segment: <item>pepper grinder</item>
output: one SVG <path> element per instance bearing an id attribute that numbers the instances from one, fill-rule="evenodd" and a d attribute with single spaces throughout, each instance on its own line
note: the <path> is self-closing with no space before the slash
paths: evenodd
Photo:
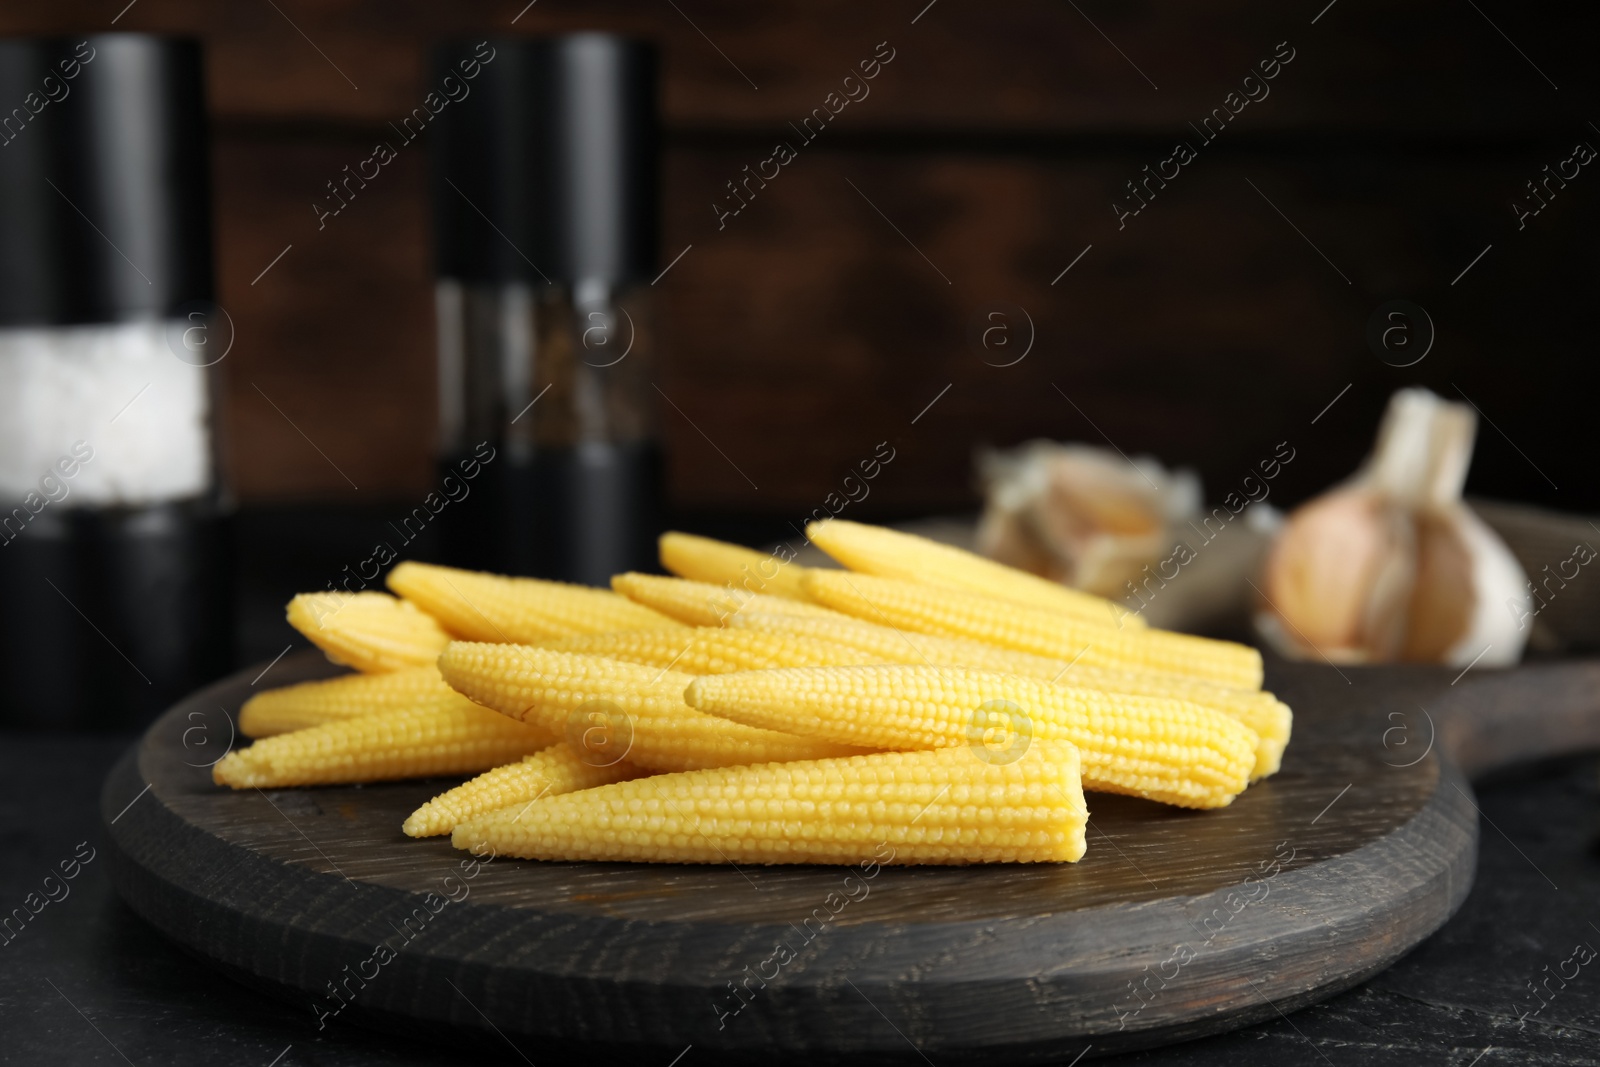
<path id="1" fill-rule="evenodd" d="M 607 34 L 579 34 L 487 42 L 493 57 L 483 63 L 485 41 L 444 46 L 436 53 L 435 80 L 459 74 L 473 58 L 482 63 L 470 95 L 442 112 L 434 124 L 434 214 L 436 243 L 441 466 L 448 470 L 491 455 L 476 495 L 442 524 L 442 556 L 457 565 L 599 585 L 621 570 L 653 568 L 655 535 L 659 532 L 661 461 L 656 431 L 653 374 L 655 347 L 649 285 L 658 270 L 656 51 L 646 42 Z"/>
<path id="2" fill-rule="evenodd" d="M 137 727 L 190 690 L 228 670 L 232 655 L 227 493 L 218 472 L 214 395 L 227 340 L 213 315 L 208 163 L 200 47 L 193 40 L 107 33 L 80 38 L 0 40 L 0 314 L 0 643 L 0 724 L 54 728 Z"/>

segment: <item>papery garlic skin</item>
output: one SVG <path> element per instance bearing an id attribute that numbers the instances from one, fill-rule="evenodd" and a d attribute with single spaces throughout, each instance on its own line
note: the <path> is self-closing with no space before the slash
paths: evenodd
<path id="1" fill-rule="evenodd" d="M 1105 597 L 1122 597 L 1129 583 L 1138 581 L 1142 569 L 1160 559 L 1172 546 L 1169 531 L 1173 525 L 1198 513 L 1201 495 L 1198 477 L 1186 470 L 1171 472 L 1151 457 L 1128 458 L 1098 447 L 1035 441 L 1007 453 L 986 453 L 979 457 L 980 476 L 986 487 L 987 505 L 978 527 L 978 550 L 989 557 Z"/>
<path id="2" fill-rule="evenodd" d="M 1463 506 L 1461 528 L 1471 544 L 1473 562 L 1472 582 L 1478 596 L 1470 628 L 1446 654 L 1443 663 L 1463 666 L 1476 660 L 1478 666 L 1511 666 L 1519 661 L 1532 627 L 1523 620 L 1531 619 L 1532 601 L 1525 572 L 1512 552 L 1492 529 L 1467 508 Z"/>
<path id="3" fill-rule="evenodd" d="M 1324 658 L 1337 664 L 1406 661 L 1451 664 L 1509 665 L 1518 661 L 1526 641 L 1527 578 L 1505 543 L 1460 501 L 1475 434 L 1475 413 L 1466 405 L 1447 402 L 1421 388 L 1396 392 L 1380 427 L 1374 453 L 1350 481 L 1310 501 L 1291 514 L 1270 551 L 1262 575 L 1262 601 L 1255 619 L 1258 632 L 1276 649 L 1290 658 Z"/>

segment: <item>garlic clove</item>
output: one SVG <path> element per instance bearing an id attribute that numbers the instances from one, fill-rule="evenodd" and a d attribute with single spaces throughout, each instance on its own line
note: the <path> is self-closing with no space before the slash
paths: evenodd
<path id="1" fill-rule="evenodd" d="M 1471 629 L 1477 598 L 1470 578 L 1472 569 L 1472 547 L 1457 515 L 1423 513 L 1416 520 L 1418 549 L 1415 579 L 1408 607 L 1408 627 L 1400 658 L 1420 662 L 1448 662 L 1450 651 L 1463 640 Z"/>
<path id="2" fill-rule="evenodd" d="M 1530 629 L 1524 620 L 1531 618 L 1532 600 L 1525 571 L 1503 540 L 1469 508 L 1460 505 L 1456 519 L 1456 527 L 1468 549 L 1471 567 L 1467 576 L 1473 592 L 1474 609 L 1462 636 L 1438 661 L 1453 665 L 1464 666 L 1476 660 L 1478 666 L 1510 666 L 1518 662 L 1525 646 Z"/>
<path id="3" fill-rule="evenodd" d="M 1362 652 L 1362 661 L 1392 661 L 1400 657 L 1407 631 L 1410 600 L 1418 567 L 1417 532 L 1408 511 L 1388 501 L 1381 501 L 1379 509 L 1386 536 L 1393 550 L 1376 561 L 1369 588 L 1364 631 L 1359 646 Z"/>
<path id="4" fill-rule="evenodd" d="M 1322 655 L 1337 662 L 1361 662 L 1393 648 L 1399 640 L 1410 575 L 1409 530 L 1380 496 L 1362 487 L 1331 491 L 1292 513 L 1268 556 L 1263 577 L 1263 592 L 1272 612 L 1284 622 L 1274 643 L 1285 653 L 1299 659 Z"/>

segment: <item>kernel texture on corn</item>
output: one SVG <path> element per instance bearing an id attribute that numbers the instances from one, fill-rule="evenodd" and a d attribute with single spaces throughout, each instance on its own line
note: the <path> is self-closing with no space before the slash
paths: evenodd
<path id="1" fill-rule="evenodd" d="M 1143 628 L 1144 619 L 1099 596 L 1076 590 L 968 551 L 905 532 L 833 518 L 826 518 L 807 523 L 807 537 L 826 553 L 851 571 L 970 591 L 1072 616 L 1089 625 Z"/>
<path id="2" fill-rule="evenodd" d="M 695 676 L 599 657 L 520 646 L 455 642 L 440 657 L 440 670 L 451 685 L 476 702 L 513 718 L 545 727 L 578 747 L 603 752 L 650 770 L 679 771 L 755 763 L 802 760 L 860 754 L 864 749 L 741 724 L 691 708 L 683 700 L 684 689 Z"/>
<path id="3" fill-rule="evenodd" d="M 812 569 L 803 579 L 807 592 L 819 603 L 862 619 L 912 631 L 979 640 L 1020 651 L 1096 666 L 1165 672 L 1197 677 L 1228 686 L 1257 689 L 1263 680 L 1260 652 L 1248 646 L 1160 630 L 1125 630 L 1081 624 L 1058 613 L 1034 609 L 967 592 L 866 575 Z"/>
<path id="4" fill-rule="evenodd" d="M 707 674 L 786 667 L 847 665 L 876 662 L 876 658 L 845 645 L 808 636 L 740 629 L 697 627 L 666 630 L 647 630 L 579 636 L 543 643 L 543 648 L 601 656 L 634 663 L 669 668 L 684 674 Z"/>
<path id="5" fill-rule="evenodd" d="M 497 854 L 531 859 L 756 864 L 806 863 L 961 864 L 1004 862 L 1072 862 L 1082 857 L 1087 814 L 1079 782 L 1077 756 L 1070 744 L 1039 743 L 1013 762 L 988 762 L 964 748 L 737 767 L 655 776 L 547 798 L 518 817 L 508 810 L 458 825 L 451 840 L 458 848 L 492 847 Z"/>
<path id="6" fill-rule="evenodd" d="M 410 815 L 401 828 L 411 838 L 449 834 L 459 823 L 508 807 L 516 817 L 524 807 L 547 797 L 622 781 L 642 774 L 636 767 L 618 759 L 604 764 L 562 741 L 513 763 L 491 769 L 465 783 L 433 798 Z"/>
<path id="7" fill-rule="evenodd" d="M 374 590 L 349 593 L 333 592 L 300 594 L 290 601 L 286 612 L 289 623 L 328 656 L 331 661 L 370 673 L 393 671 L 431 664 L 451 638 L 434 618 L 411 603 Z"/>
<path id="8" fill-rule="evenodd" d="M 641 604 L 693 626 L 710 627 L 727 625 L 730 618 L 742 611 L 749 610 L 831 617 L 838 614 L 814 604 L 767 594 L 754 593 L 729 585 L 629 572 L 612 577 L 612 586 L 615 591 Z"/>
<path id="9" fill-rule="evenodd" d="M 369 715 L 261 739 L 247 748 L 231 751 L 213 767 L 214 782 L 237 789 L 266 788 L 377 781 L 480 772 L 521 758 L 554 742 L 551 732 L 513 720 L 463 700 L 448 705 Z"/>
<path id="10" fill-rule="evenodd" d="M 539 579 L 508 577 L 407 561 L 396 566 L 387 577 L 389 588 L 417 603 L 440 620 L 452 635 L 472 640 L 507 642 L 534 642 L 580 633 L 678 626 L 674 620 L 607 590 Z"/>
<path id="11" fill-rule="evenodd" d="M 807 599 L 800 586 L 800 578 L 805 568 L 777 556 L 741 546 L 680 532 L 668 532 L 659 538 L 659 556 L 662 566 L 671 573 L 685 579 L 732 586 L 754 594 L 765 594 L 803 601 Z"/>
<path id="12" fill-rule="evenodd" d="M 433 664 L 378 674 L 352 674 L 325 680 L 306 682 L 260 692 L 245 702 L 239 714 L 239 730 L 245 736 L 258 739 L 339 720 L 360 717 L 380 712 L 403 710 L 457 698 Z"/>
<path id="13" fill-rule="evenodd" d="M 1015 752 L 1041 740 L 1066 740 L 1080 752 L 1085 789 L 1134 795 L 1183 807 L 1224 807 L 1247 786 L 1258 738 L 1252 730 L 1216 711 L 1178 700 L 1073 689 L 1009 675 L 956 669 L 891 665 L 773 670 L 699 677 L 689 685 L 684 698 L 694 707 L 741 722 L 842 743 L 896 749 L 920 749 L 967 745 L 988 749 L 991 731 L 1009 739 L 1004 749 Z"/>
<path id="14" fill-rule="evenodd" d="M 1100 667 L 1022 652 L 965 638 L 942 637 L 900 630 L 856 619 L 827 620 L 791 615 L 744 612 L 729 621 L 732 628 L 834 641 L 860 652 L 866 662 L 956 667 L 1014 674 L 1072 687 L 1185 700 L 1216 709 L 1256 731 L 1259 741 L 1252 781 L 1277 773 L 1293 727 L 1291 709 L 1268 692 L 1230 687 L 1200 678 L 1164 672 Z M 806 664 L 770 664 L 775 667 Z"/>

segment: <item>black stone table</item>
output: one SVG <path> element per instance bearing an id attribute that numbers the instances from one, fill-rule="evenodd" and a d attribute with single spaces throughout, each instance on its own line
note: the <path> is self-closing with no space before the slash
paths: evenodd
<path id="1" fill-rule="evenodd" d="M 258 1067 L 527 1063 L 548 1067 L 559 1062 L 540 1047 L 454 1048 L 364 1031 L 335 1021 L 322 1031 L 306 1007 L 278 1003 L 229 980 L 167 942 L 122 905 L 109 885 L 96 805 L 102 778 L 131 738 L 0 735 L 0 915 L 54 896 L 26 925 L 0 934 L 0 1064 L 254 1065 Z M 1460 1067 L 1600 1063 L 1600 958 L 1580 964 L 1600 942 L 1600 761 L 1589 757 L 1530 767 L 1478 784 L 1483 822 L 1477 883 L 1464 907 L 1443 929 L 1387 972 L 1323 1004 L 1235 1033 L 1102 1062 L 1141 1064 L 1456 1065 Z M 677 1067 L 695 1067 L 696 1049 L 683 1051 Z M 76 877 L 61 880 L 62 862 Z"/>

